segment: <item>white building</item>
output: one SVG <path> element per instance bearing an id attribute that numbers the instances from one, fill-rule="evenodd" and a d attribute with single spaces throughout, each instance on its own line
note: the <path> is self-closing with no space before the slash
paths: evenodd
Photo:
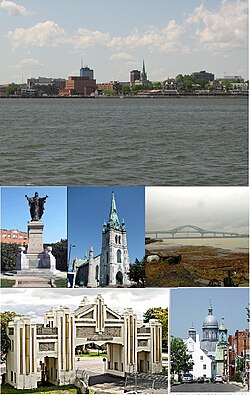
<path id="1" fill-rule="evenodd" d="M 120 314 L 106 306 L 103 297 L 99 294 L 91 304 L 85 296 L 79 307 L 73 312 L 67 307 L 60 306 L 47 311 L 44 316 L 44 325 L 32 323 L 30 317 L 26 316 L 15 317 L 8 325 L 8 333 L 11 343 L 11 347 L 7 355 L 7 365 L 6 382 L 21 390 L 36 388 L 39 380 L 56 385 L 63 385 L 74 384 L 76 379 L 75 355 L 77 347 L 93 343 L 99 346 L 107 344 L 107 357 L 104 362 L 103 372 L 122 377 L 127 373 L 135 372 L 155 374 L 162 373 L 162 324 L 154 318 L 145 324 L 138 319 L 132 308 L 127 308 Z"/>
<path id="2" fill-rule="evenodd" d="M 127 234 L 124 219 L 120 225 L 114 193 L 113 191 L 112 193 L 110 213 L 108 223 L 104 222 L 102 233 L 102 247 L 101 254 L 94 256 L 94 252 L 92 246 L 89 252 L 89 257 L 85 259 L 76 259 L 75 264 L 77 271 L 76 282 L 81 285 L 89 287 L 108 286 L 117 286 L 121 285 L 126 286 L 130 285 L 130 281 L 127 274 L 129 270 L 130 264 L 127 241 Z"/>

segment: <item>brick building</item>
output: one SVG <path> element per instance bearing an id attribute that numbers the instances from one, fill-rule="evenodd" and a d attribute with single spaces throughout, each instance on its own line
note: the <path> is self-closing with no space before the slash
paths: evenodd
<path id="1" fill-rule="evenodd" d="M 4 243 L 14 243 L 22 245 L 27 245 L 28 243 L 28 236 L 27 232 L 22 232 L 18 230 L 15 229 L 11 230 L 2 229 L 0 230 L 1 242 Z"/>
<path id="2" fill-rule="evenodd" d="M 237 330 L 235 333 L 234 340 L 234 346 L 236 355 L 243 357 L 246 355 L 244 354 L 249 354 L 249 329 L 247 329 L 240 331 L 241 330 Z"/>
<path id="3" fill-rule="evenodd" d="M 64 89 L 60 91 L 60 95 L 63 96 L 67 96 L 80 95 L 89 96 L 95 92 L 96 90 L 96 80 L 94 79 L 90 79 L 86 77 L 76 76 L 69 76 L 67 80 L 66 79 L 66 84 Z"/>

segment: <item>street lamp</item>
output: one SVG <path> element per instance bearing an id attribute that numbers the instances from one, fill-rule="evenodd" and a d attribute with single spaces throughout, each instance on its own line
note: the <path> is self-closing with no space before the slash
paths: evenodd
<path id="1" fill-rule="evenodd" d="M 72 244 L 70 244 L 69 252 L 69 256 L 68 261 L 70 266 L 70 261 L 72 248 L 76 247 L 76 245 Z"/>

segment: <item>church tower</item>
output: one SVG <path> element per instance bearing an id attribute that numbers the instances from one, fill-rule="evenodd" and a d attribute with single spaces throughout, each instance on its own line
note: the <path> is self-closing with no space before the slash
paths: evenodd
<path id="1" fill-rule="evenodd" d="M 147 75 L 145 67 L 145 63 L 143 59 L 143 62 L 141 76 L 141 80 L 143 85 L 147 85 L 148 84 Z"/>
<path id="2" fill-rule="evenodd" d="M 213 310 L 212 305 L 210 299 L 210 304 L 208 308 L 208 314 L 205 318 L 203 322 L 202 333 L 203 331 L 203 338 L 201 342 L 201 348 L 209 355 L 215 356 L 216 345 L 218 341 L 218 334 L 219 329 L 217 320 L 213 314 Z"/>
<path id="3" fill-rule="evenodd" d="M 130 282 L 126 273 L 129 271 L 129 259 L 126 229 L 124 219 L 120 225 L 120 223 L 117 211 L 114 192 L 112 192 L 111 205 L 108 223 L 104 222 L 102 234 L 102 248 L 100 264 L 100 286 L 107 286 L 130 285 Z"/>

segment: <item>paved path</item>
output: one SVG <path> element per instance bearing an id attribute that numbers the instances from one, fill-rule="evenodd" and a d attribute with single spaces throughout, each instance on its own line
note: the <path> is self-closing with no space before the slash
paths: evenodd
<path id="1" fill-rule="evenodd" d="M 210 393 L 225 393 L 239 392 L 239 387 L 229 383 L 199 383 L 201 384 L 195 383 L 183 383 L 185 384 L 181 384 L 173 386 L 172 385 L 170 392 L 173 393 L 185 393 L 183 392 L 192 393 L 203 393 L 201 392 Z"/>

